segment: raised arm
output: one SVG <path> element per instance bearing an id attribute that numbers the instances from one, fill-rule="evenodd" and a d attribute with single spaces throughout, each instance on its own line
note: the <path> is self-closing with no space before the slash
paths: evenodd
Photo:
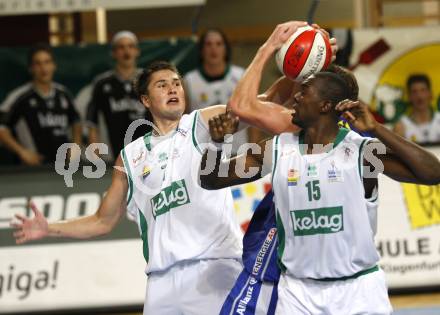
<path id="1" fill-rule="evenodd" d="M 292 100 L 293 95 L 297 92 L 300 86 L 298 82 L 293 81 L 284 76 L 283 76 L 278 79 L 264 92 L 257 96 L 258 101 L 267 104 L 274 104 L 275 108 L 277 108 L 277 113 L 281 113 L 278 119 L 282 119 L 284 128 L 278 128 L 280 132 L 296 131 L 297 129 L 291 122 L 291 116 L 292 110 L 288 108 L 292 105 L 288 103 Z M 231 107 L 227 105 L 215 105 L 202 109 L 201 114 L 206 124 L 212 118 L 228 111 L 233 111 Z M 240 129 L 246 127 L 246 124 L 240 124 Z M 264 130 L 266 131 L 272 133 L 268 130 Z"/>
<path id="2" fill-rule="evenodd" d="M 367 105 L 358 101 L 356 102 L 346 100 L 337 105 L 336 109 L 342 112 L 344 117 L 357 129 L 361 131 L 369 132 L 379 140 L 386 148 L 385 154 L 374 154 L 383 164 L 383 173 L 388 176 L 396 180 L 403 182 L 410 182 L 419 184 L 434 185 L 440 183 L 440 162 L 438 158 L 415 143 L 411 142 L 391 131 L 376 121 L 372 115 L 368 110 Z M 368 152 L 373 152 L 369 149 Z"/>
<path id="3" fill-rule="evenodd" d="M 209 145 L 202 158 L 201 168 L 199 172 L 200 179 L 200 183 L 203 188 L 212 190 L 250 182 L 261 178 L 265 171 L 265 165 L 270 165 L 270 161 L 265 159 L 271 157 L 271 153 L 270 140 L 265 140 L 257 144 L 251 144 L 249 150 L 244 154 L 228 159 L 222 159 L 222 147 L 225 135 L 234 133 L 234 128 L 236 129 L 237 120 L 232 117 L 230 113 L 226 113 L 217 116 L 209 120 L 209 126 L 211 137 L 217 144 L 217 149 Z"/>
<path id="4" fill-rule="evenodd" d="M 306 25 L 306 22 L 298 22 L 294 21 L 278 25 L 265 43 L 260 48 L 238 84 L 228 104 L 232 111 L 244 121 L 273 134 L 278 134 L 287 130 L 291 125 L 291 112 L 280 104 L 273 101 L 268 101 L 257 97 L 263 71 L 267 62 L 271 59 L 273 55 L 292 34 L 300 27 Z"/>
<path id="5" fill-rule="evenodd" d="M 10 223 L 15 230 L 14 235 L 17 244 L 21 244 L 30 241 L 40 239 L 46 237 L 66 237 L 84 239 L 99 236 L 109 233 L 116 225 L 126 208 L 126 199 L 128 187 L 126 175 L 123 171 L 123 165 L 120 155 L 116 162 L 111 185 L 108 191 L 95 214 L 69 220 L 52 223 L 48 223 L 43 214 L 38 210 L 34 204 L 30 205 L 35 217 L 31 219 L 17 214 L 16 217 L 20 223 Z"/>

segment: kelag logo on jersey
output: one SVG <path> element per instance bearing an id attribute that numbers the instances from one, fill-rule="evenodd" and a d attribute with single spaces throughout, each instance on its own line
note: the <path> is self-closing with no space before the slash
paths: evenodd
<path id="1" fill-rule="evenodd" d="M 184 180 L 181 180 L 174 182 L 169 186 L 165 188 L 158 194 L 151 199 L 152 210 L 154 218 L 169 211 L 173 208 L 181 206 L 190 202 L 189 196 L 187 190 L 186 185 Z"/>
<path id="2" fill-rule="evenodd" d="M 329 208 L 324 208 L 301 210 L 291 211 L 290 213 L 293 224 L 294 236 L 302 236 L 320 234 L 336 233 L 343 230 L 343 207 L 327 207 Z"/>

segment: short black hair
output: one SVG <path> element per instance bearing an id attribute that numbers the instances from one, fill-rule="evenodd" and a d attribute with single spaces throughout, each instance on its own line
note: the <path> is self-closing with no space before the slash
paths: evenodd
<path id="1" fill-rule="evenodd" d="M 133 83 L 134 89 L 139 100 L 141 101 L 141 96 L 147 94 L 147 89 L 150 82 L 152 74 L 158 71 L 165 70 L 169 70 L 176 73 L 180 77 L 181 77 L 180 73 L 174 65 L 166 61 L 154 61 L 146 67 L 136 79 Z"/>
<path id="2" fill-rule="evenodd" d="M 412 85 L 416 83 L 425 83 L 429 90 L 431 90 L 431 82 L 429 78 L 426 74 L 413 74 L 408 77 L 406 85 L 408 91 L 409 91 Z"/>
<path id="3" fill-rule="evenodd" d="M 28 66 L 31 66 L 32 65 L 34 56 L 38 53 L 42 51 L 46 52 L 47 53 L 51 56 L 52 60 L 55 61 L 54 54 L 52 49 L 48 44 L 44 43 L 39 43 L 33 46 L 32 46 L 28 52 L 27 58 L 27 62 Z"/>
<path id="4" fill-rule="evenodd" d="M 344 67 L 335 64 L 331 64 L 326 71 L 334 73 L 340 76 L 345 82 L 348 88 L 348 90 L 349 94 L 348 99 L 355 101 L 358 100 L 359 91 L 359 87 L 356 79 L 354 75 L 351 71 Z"/>
<path id="5" fill-rule="evenodd" d="M 229 63 L 231 59 L 231 46 L 225 33 L 221 30 L 217 28 L 209 28 L 202 33 L 198 42 L 198 47 L 199 59 L 200 63 L 203 63 L 203 56 L 202 51 L 208 34 L 212 32 L 218 33 L 221 36 L 225 46 L 225 60 L 228 64 Z"/>
<path id="6" fill-rule="evenodd" d="M 330 101 L 333 106 L 346 99 L 349 99 L 350 95 L 350 90 L 347 84 L 341 76 L 332 72 L 326 72 L 319 72 L 314 75 L 316 79 L 321 83 L 317 85 L 318 94 L 320 98 L 325 101 Z"/>

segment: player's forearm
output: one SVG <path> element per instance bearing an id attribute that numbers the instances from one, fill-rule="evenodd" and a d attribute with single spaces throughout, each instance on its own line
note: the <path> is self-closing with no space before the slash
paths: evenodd
<path id="1" fill-rule="evenodd" d="M 245 120 L 251 116 L 255 110 L 257 110 L 260 101 L 257 96 L 264 68 L 267 62 L 273 54 L 273 50 L 270 46 L 263 45 L 259 50 L 235 89 L 228 103 L 228 106 L 236 115 Z"/>
<path id="2" fill-rule="evenodd" d="M 299 83 L 291 80 L 284 76 L 282 76 L 271 85 L 263 94 L 258 97 L 260 101 L 273 102 L 278 104 L 283 105 L 290 99 L 294 90 L 299 89 Z"/>
<path id="3" fill-rule="evenodd" d="M 211 190 L 218 189 L 217 184 L 219 166 L 221 162 L 221 151 L 215 151 L 208 148 L 204 153 L 201 163 L 199 172 L 200 186 L 205 189 Z"/>
<path id="4" fill-rule="evenodd" d="M 99 142 L 99 138 L 98 131 L 96 127 L 90 127 L 88 133 L 89 131 L 89 144 L 97 143 Z"/>
<path id="5" fill-rule="evenodd" d="M 81 146 L 82 142 L 82 127 L 80 123 L 75 123 L 72 128 L 73 140 L 77 145 Z"/>
<path id="6" fill-rule="evenodd" d="M 16 141 L 9 130 L 5 128 L 0 128 L 0 142 L 4 145 L 11 151 L 20 156 L 26 149 Z"/>
<path id="7" fill-rule="evenodd" d="M 437 157 L 420 146 L 396 134 L 389 130 L 381 124 L 377 124 L 376 128 L 373 131 L 374 136 L 376 137 L 392 151 L 394 156 L 398 157 L 413 173 L 422 184 L 440 184 L 440 162 Z"/>
<path id="8" fill-rule="evenodd" d="M 96 214 L 87 216 L 64 221 L 55 222 L 48 225 L 48 237 L 64 237 L 80 239 L 85 239 L 95 237 L 109 233 L 112 229 L 112 225 L 107 223 L 103 220 Z"/>
<path id="9" fill-rule="evenodd" d="M 222 151 L 215 151 L 211 149 L 207 149 L 202 158 L 201 168 L 199 173 L 200 179 L 200 184 L 203 189 L 214 190 L 252 182 L 262 177 L 260 170 L 252 174 L 250 173 L 245 173 L 245 168 L 249 168 L 253 166 L 248 165 L 248 154 L 244 154 L 227 159 L 222 159 Z"/>

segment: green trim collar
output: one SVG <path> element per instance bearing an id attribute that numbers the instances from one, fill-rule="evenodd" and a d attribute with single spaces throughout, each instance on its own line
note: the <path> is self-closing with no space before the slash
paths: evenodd
<path id="1" fill-rule="evenodd" d="M 336 148 L 343 140 L 350 130 L 345 128 L 339 128 L 338 132 L 333 143 L 333 147 L 332 150 Z M 306 155 L 307 153 L 308 152 L 304 152 L 305 145 L 305 134 L 304 130 L 301 130 L 299 134 L 299 146 L 300 152 L 302 155 Z"/>
<path id="2" fill-rule="evenodd" d="M 204 71 L 203 66 L 199 67 L 198 69 L 200 73 L 204 80 L 208 82 L 212 82 L 222 80 L 227 76 L 230 71 L 230 67 L 231 68 L 229 64 L 227 64 L 225 70 L 225 71 L 222 75 L 213 77 L 214 76 L 210 76 Z"/>
<path id="3" fill-rule="evenodd" d="M 151 137 L 152 133 L 151 131 L 149 132 L 148 133 L 144 135 L 143 139 L 146 147 L 148 151 L 151 151 Z"/>

